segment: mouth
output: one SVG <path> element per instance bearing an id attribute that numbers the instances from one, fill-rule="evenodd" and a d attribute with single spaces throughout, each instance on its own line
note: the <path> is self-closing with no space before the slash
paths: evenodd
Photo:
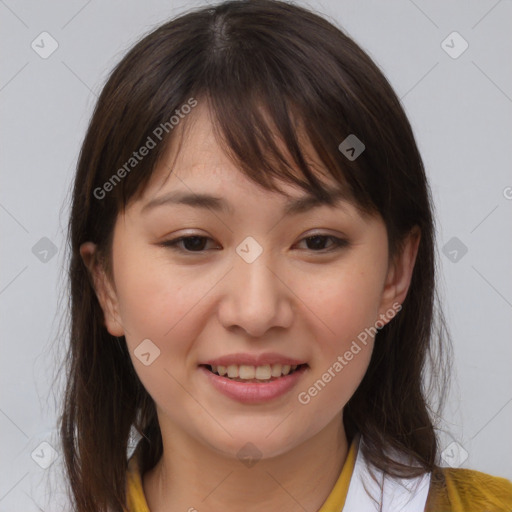
<path id="1" fill-rule="evenodd" d="M 227 366 L 206 364 L 200 365 L 215 375 L 226 378 L 232 381 L 248 383 L 267 383 L 272 382 L 293 374 L 304 370 L 308 367 L 307 363 L 295 365 L 277 364 L 271 364 L 257 366 L 251 365 L 231 365 Z"/>

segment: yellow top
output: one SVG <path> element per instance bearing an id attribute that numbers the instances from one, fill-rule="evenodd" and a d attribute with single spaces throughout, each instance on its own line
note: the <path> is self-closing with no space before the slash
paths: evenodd
<path id="1" fill-rule="evenodd" d="M 460 468 L 438 468 L 431 476 L 430 490 L 424 512 L 512 512 L 512 482 L 504 478 L 492 476 L 478 471 Z"/>
<path id="2" fill-rule="evenodd" d="M 512 482 L 506 479 L 467 469 L 438 468 L 432 473 L 428 497 L 425 508 L 425 512 L 512 512 Z M 356 460 L 359 443 L 359 434 L 353 440 L 349 448 L 348 454 L 339 477 L 319 512 L 342 512 L 348 491 Z M 128 461 L 127 480 L 126 512 L 150 512 L 143 492 L 142 479 L 138 468 L 137 449 Z"/>

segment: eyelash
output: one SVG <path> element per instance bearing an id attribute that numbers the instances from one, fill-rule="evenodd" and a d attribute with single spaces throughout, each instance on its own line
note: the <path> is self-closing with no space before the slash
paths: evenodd
<path id="1" fill-rule="evenodd" d="M 316 250 L 318 251 L 312 250 L 312 252 L 317 253 L 324 254 L 345 248 L 349 246 L 348 240 L 339 238 L 331 235 L 321 234 L 316 234 L 303 238 L 300 242 L 311 239 L 318 238 L 325 238 L 333 240 L 333 245 L 328 249 Z M 162 242 L 160 245 L 167 248 L 180 252 L 188 254 L 192 254 L 196 253 L 200 254 L 204 252 L 204 250 L 196 251 L 190 251 L 177 246 L 181 242 L 190 239 L 202 239 L 213 240 L 209 237 L 194 235 L 187 236 L 184 236 L 174 239 Z"/>

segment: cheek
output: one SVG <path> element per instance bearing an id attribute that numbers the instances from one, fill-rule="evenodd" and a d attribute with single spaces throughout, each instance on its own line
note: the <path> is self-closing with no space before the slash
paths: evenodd
<path id="1" fill-rule="evenodd" d="M 346 261 L 336 269 L 322 276 L 315 276 L 314 282 L 306 282 L 300 293 L 302 297 L 307 298 L 304 302 L 308 310 L 307 317 L 311 319 L 311 328 L 316 325 L 315 331 L 318 335 L 319 340 L 325 340 L 325 348 L 340 350 L 366 328 L 373 326 L 378 317 L 384 279 L 384 272 L 377 262 L 373 262 L 372 266 L 368 266 L 364 262 L 359 264 L 350 261 Z"/>
<path id="2" fill-rule="evenodd" d="M 301 391 L 303 400 L 299 395 L 299 402 L 303 404 L 316 402 L 318 406 L 322 405 L 331 411 L 342 408 L 354 393 L 365 374 L 372 354 L 375 331 L 375 323 L 378 318 L 382 287 L 385 277 L 384 263 L 374 260 L 370 265 L 363 256 L 357 260 L 345 261 L 333 272 L 322 277 L 316 276 L 315 283 L 305 283 L 302 293 L 307 299 L 303 315 L 310 319 L 309 330 L 314 333 L 314 357 L 309 378 Z"/>
<path id="3" fill-rule="evenodd" d="M 333 294 L 330 299 L 326 298 L 321 315 L 328 327 L 322 326 L 317 328 L 314 341 L 315 347 L 308 377 L 299 391 L 297 399 L 301 407 L 305 407 L 309 410 L 315 410 L 315 423 L 323 424 L 331 420 L 337 413 L 343 409 L 357 389 L 368 368 L 374 345 L 374 333 L 371 328 L 373 316 L 370 312 L 376 311 L 374 303 L 367 296 L 359 297 L 352 294 L 346 295 Z M 366 310 L 362 299 L 368 300 Z"/>
<path id="4" fill-rule="evenodd" d="M 134 368 L 142 384 L 157 404 L 182 404 L 184 413 L 197 414 L 197 411 L 187 411 L 187 394 L 183 387 L 187 380 L 189 355 L 202 327 L 198 322 L 190 321 L 200 297 L 200 290 L 192 286 L 185 286 L 182 278 L 174 274 L 173 278 L 167 276 L 158 265 L 147 265 L 135 274 L 127 270 L 125 274 L 119 271 L 119 282 L 123 283 L 119 288 L 119 308 L 126 332 L 125 336 L 127 345 Z"/>
<path id="5" fill-rule="evenodd" d="M 165 388 L 168 393 L 171 374 L 180 381 L 187 369 L 187 356 L 202 327 L 199 322 L 190 321 L 201 298 L 207 291 L 204 282 L 200 289 L 188 278 L 174 268 L 171 276 L 170 266 L 142 251 L 137 252 L 132 249 L 130 258 L 118 258 L 116 270 L 118 305 L 127 344 L 133 364 L 143 384 L 153 394 Z M 143 353 L 150 355 L 139 359 L 142 346 L 146 347 Z M 137 261 L 145 261 L 145 265 L 133 265 Z M 150 361 L 149 365 L 143 364 Z"/>
<path id="6" fill-rule="evenodd" d="M 134 336 L 163 340 L 165 336 L 172 337 L 178 326 L 181 330 L 189 322 L 183 321 L 206 293 L 208 289 L 204 282 L 195 281 L 194 275 L 170 264 L 152 254 L 141 251 L 137 253 L 133 252 L 129 260 L 119 261 L 117 270 L 119 310 L 125 329 Z M 132 263 L 137 260 L 146 262 L 136 268 Z"/>

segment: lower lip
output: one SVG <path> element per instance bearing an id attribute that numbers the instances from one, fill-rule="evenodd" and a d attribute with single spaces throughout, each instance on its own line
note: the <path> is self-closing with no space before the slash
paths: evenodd
<path id="1" fill-rule="evenodd" d="M 259 383 L 253 382 L 241 382 L 232 380 L 215 374 L 203 366 L 198 367 L 206 376 L 214 388 L 228 397 L 243 403 L 258 403 L 267 402 L 277 398 L 289 392 L 297 383 L 307 369 L 306 365 L 290 374 L 272 381 Z"/>

